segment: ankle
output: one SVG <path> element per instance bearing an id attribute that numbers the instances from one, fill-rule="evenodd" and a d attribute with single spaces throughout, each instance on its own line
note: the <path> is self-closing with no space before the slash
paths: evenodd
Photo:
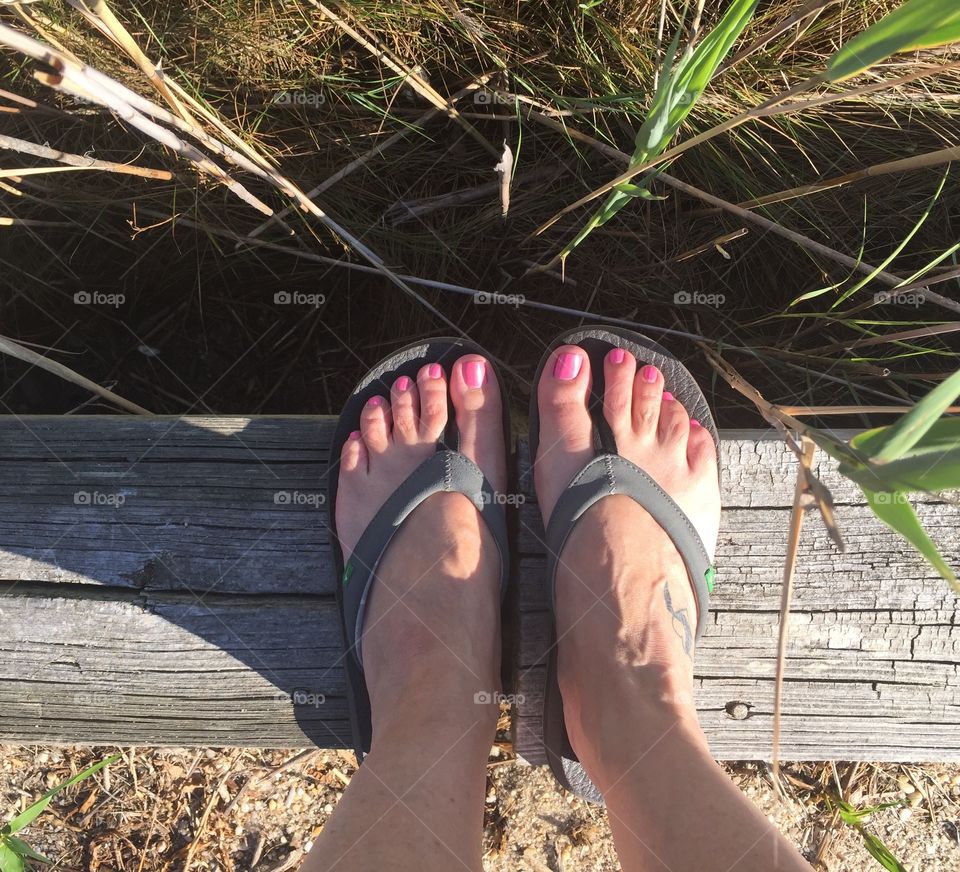
<path id="1" fill-rule="evenodd" d="M 371 702 L 373 729 L 376 744 L 414 747 L 426 742 L 435 747 L 447 747 L 456 742 L 470 744 L 478 742 L 489 750 L 499 717 L 498 684 L 492 677 L 478 678 L 461 670 L 451 670 L 450 674 L 425 676 L 413 667 L 406 679 L 389 687 L 371 687 Z"/>
<path id="2" fill-rule="evenodd" d="M 592 779 L 602 792 L 636 766 L 643 757 L 668 743 L 673 745 L 679 742 L 708 754 L 708 744 L 698 721 L 691 694 L 683 690 L 675 694 L 651 692 L 651 687 L 656 684 L 657 676 L 634 674 L 629 681 L 615 680 L 608 682 L 604 692 L 587 695 L 582 693 L 564 693 L 564 716 L 571 745 Z"/>

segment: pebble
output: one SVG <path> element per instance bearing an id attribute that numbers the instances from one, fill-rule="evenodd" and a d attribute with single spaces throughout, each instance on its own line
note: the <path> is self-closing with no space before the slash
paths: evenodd
<path id="1" fill-rule="evenodd" d="M 901 808 L 898 813 L 899 819 L 902 821 L 908 821 L 912 816 L 912 809 L 908 808 Z"/>
<path id="2" fill-rule="evenodd" d="M 323 809 L 324 813 L 328 815 L 332 813 L 333 811 L 333 805 L 329 803 L 327 803 L 324 807 Z"/>
<path id="3" fill-rule="evenodd" d="M 919 805 L 923 800 L 923 796 L 920 792 L 915 792 L 909 796 L 909 802 L 910 806 L 915 807 Z"/>

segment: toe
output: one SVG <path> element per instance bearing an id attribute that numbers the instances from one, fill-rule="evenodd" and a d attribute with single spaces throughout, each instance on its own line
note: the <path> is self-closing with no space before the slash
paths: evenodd
<path id="1" fill-rule="evenodd" d="M 664 383 L 662 374 L 656 366 L 646 364 L 639 367 L 633 382 L 632 417 L 634 432 L 640 437 L 653 437 L 656 433 L 661 410 Z"/>
<path id="2" fill-rule="evenodd" d="M 392 430 L 394 441 L 403 445 L 413 445 L 419 441 L 419 394 L 413 381 L 408 376 L 401 376 L 393 385 L 391 391 L 391 400 Z"/>
<path id="3" fill-rule="evenodd" d="M 593 430 L 588 408 L 588 396 L 591 382 L 589 360 L 582 348 L 568 345 L 557 348 L 546 365 L 538 386 L 538 402 L 541 415 L 541 431 L 549 430 L 554 442 L 567 450 L 591 450 L 593 445 Z M 548 452 L 554 447 L 541 436 L 539 453 Z"/>
<path id="4" fill-rule="evenodd" d="M 657 437 L 660 444 L 666 448 L 671 448 L 681 451 L 685 454 L 690 427 L 689 415 L 683 405 L 668 391 L 663 391 L 662 400 L 657 429 Z"/>
<path id="5" fill-rule="evenodd" d="M 361 432 L 357 430 L 352 432 L 342 447 L 340 463 L 340 474 L 364 473 L 367 471 L 367 454 Z"/>
<path id="6" fill-rule="evenodd" d="M 418 374 L 417 381 L 420 404 L 420 418 L 419 431 L 420 439 L 426 441 L 435 441 L 440 438 L 447 423 L 448 408 L 447 382 L 442 366 L 437 362 L 422 367 Z"/>
<path id="7" fill-rule="evenodd" d="M 695 476 L 708 475 L 711 479 L 716 476 L 717 459 L 716 448 L 710 432 L 695 420 L 691 419 L 687 445 L 687 459 L 691 471 Z"/>
<path id="8" fill-rule="evenodd" d="M 505 448 L 503 440 L 501 401 L 497 379 L 488 362 L 481 355 L 471 354 L 460 358 L 454 365 L 451 372 L 450 394 L 456 414 L 457 427 L 460 437 L 460 450 L 480 467 L 500 493 L 506 486 Z"/>
<path id="9" fill-rule="evenodd" d="M 373 453 L 381 453 L 388 448 L 390 441 L 390 406 L 382 396 L 374 396 L 367 401 L 360 415 L 360 428 L 367 450 Z"/>
<path id="10" fill-rule="evenodd" d="M 630 435 L 632 430 L 632 419 L 631 415 L 633 382 L 636 369 L 636 359 L 622 348 L 614 348 L 607 353 L 604 363 L 605 382 L 603 404 L 605 418 L 618 442 Z"/>
<path id="11" fill-rule="evenodd" d="M 552 353 L 543 370 L 537 387 L 540 418 L 539 442 L 534 467 L 535 481 L 539 505 L 546 525 L 558 497 L 574 476 L 593 455 L 593 427 L 588 408 L 588 398 L 591 380 L 590 365 L 586 353 L 578 346 L 566 345 L 558 348 Z"/>

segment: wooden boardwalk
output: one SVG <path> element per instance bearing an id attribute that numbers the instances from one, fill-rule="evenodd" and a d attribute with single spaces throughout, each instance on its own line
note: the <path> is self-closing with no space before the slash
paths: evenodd
<path id="1" fill-rule="evenodd" d="M 216 746 L 341 747 L 349 740 L 323 496 L 332 417 L 231 418 L 0 417 L 0 739 L 7 741 Z M 870 514 L 854 488 L 827 469 L 821 474 L 834 493 L 847 551 L 838 554 L 815 516 L 805 526 L 795 584 L 781 746 L 783 759 L 960 760 L 960 603 L 945 583 Z M 763 431 L 723 433 L 724 502 L 714 609 L 696 658 L 697 704 L 714 753 L 720 759 L 769 759 L 780 580 L 796 463 L 781 443 Z M 542 530 L 520 444 L 521 485 L 528 498 L 518 513 L 516 571 L 507 630 L 519 703 L 515 719 L 515 747 L 530 762 L 542 762 L 538 717 L 549 626 L 544 597 Z M 917 510 L 952 565 L 960 565 L 960 509 L 924 499 Z"/>

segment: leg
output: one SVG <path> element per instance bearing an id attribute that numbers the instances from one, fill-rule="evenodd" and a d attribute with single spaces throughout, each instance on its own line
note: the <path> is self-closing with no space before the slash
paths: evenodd
<path id="1" fill-rule="evenodd" d="M 620 495 L 606 498 L 590 509 L 569 537 L 557 576 L 557 620 L 559 640 L 559 678 L 567 727 L 573 749 L 606 799 L 617 848 L 624 870 L 737 871 L 810 870 L 794 848 L 738 790 L 711 757 L 693 705 L 693 635 L 696 625 L 696 604 L 684 566 L 671 541 L 647 513 L 631 499 Z M 648 471 L 691 518 L 711 554 L 715 548 L 720 508 L 713 440 L 664 389 L 662 374 L 652 366 L 639 369 L 631 355 L 615 349 L 606 356 L 604 414 L 624 455 Z M 546 520 L 564 486 L 594 452 L 586 400 L 590 379 L 588 358 L 573 345 L 556 350 L 557 366 L 548 365 L 538 389 L 541 417 L 541 449 L 534 465 L 537 492 Z"/>
<path id="2" fill-rule="evenodd" d="M 364 628 L 364 669 L 371 700 L 374 731 L 371 750 L 305 862 L 304 872 L 327 870 L 480 870 L 486 761 L 495 733 L 499 707 L 488 699 L 499 686 L 499 559 L 495 545 L 472 504 L 461 495 L 437 494 L 425 502 L 407 520 L 378 569 Z M 348 441 L 342 457 L 338 509 L 341 540 L 347 553 L 387 496 L 430 454 L 446 423 L 448 387 L 439 366 L 423 368 L 416 383 L 400 378 L 391 393 L 391 402 L 374 403 L 365 408 L 359 437 Z M 456 411 L 462 451 L 477 463 L 500 492 L 507 486 L 498 388 L 483 359 L 470 355 L 454 364 L 449 389 Z"/>

